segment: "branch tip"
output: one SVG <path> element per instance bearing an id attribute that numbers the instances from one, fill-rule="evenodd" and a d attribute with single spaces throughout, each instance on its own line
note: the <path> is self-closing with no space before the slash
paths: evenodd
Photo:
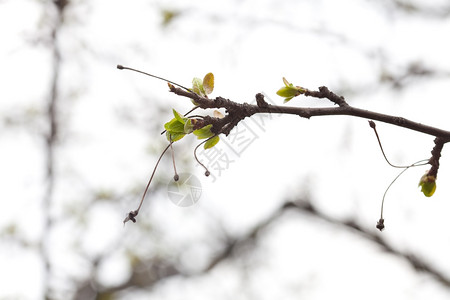
<path id="1" fill-rule="evenodd" d="M 200 161 L 198 158 L 196 153 L 198 148 L 203 144 L 205 143 L 213 137 L 209 138 L 197 145 L 194 150 L 194 158 L 196 159 L 197 163 L 201 165 L 205 170 L 205 175 L 207 178 L 210 174 L 210 172 L 206 166 L 201 162 Z"/>
<path id="2" fill-rule="evenodd" d="M 376 228 L 380 230 L 381 231 L 385 228 L 384 221 L 383 217 L 382 219 L 381 217 L 377 223 Z"/>
<path id="3" fill-rule="evenodd" d="M 134 223 L 136 223 L 136 219 L 135 219 L 138 214 L 138 210 L 134 210 L 136 211 L 130 211 L 126 217 L 123 222 L 125 226 L 125 223 L 131 220 Z"/>
<path id="4" fill-rule="evenodd" d="M 256 94 L 256 98 L 257 106 L 260 108 L 267 108 L 269 106 L 267 102 L 265 101 L 264 96 L 262 93 L 258 93 Z"/>

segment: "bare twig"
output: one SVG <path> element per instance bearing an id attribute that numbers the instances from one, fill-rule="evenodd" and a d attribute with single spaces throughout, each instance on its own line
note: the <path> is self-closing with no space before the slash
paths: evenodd
<path id="1" fill-rule="evenodd" d="M 139 212 L 141 208 L 148 190 L 160 161 L 166 152 L 172 145 L 173 142 L 170 142 L 168 146 L 164 149 L 157 162 L 154 168 L 150 178 L 147 184 L 137 209 L 129 212 L 123 222 L 124 224 L 131 220 L 134 224 L 137 220 L 135 219 Z"/>
<path id="2" fill-rule="evenodd" d="M 318 92 L 308 91 L 305 95 L 313 97 L 326 98 L 340 106 L 336 107 L 321 107 L 317 108 L 270 105 L 271 104 L 261 106 L 248 104 L 241 104 L 222 97 L 217 97 L 213 99 L 206 98 L 186 91 L 171 85 L 170 91 L 181 96 L 187 97 L 195 101 L 199 107 L 204 109 L 213 108 L 225 108 L 229 114 L 233 114 L 233 120 L 239 120 L 234 122 L 234 127 L 241 120 L 252 115 L 259 113 L 276 113 L 297 115 L 304 118 L 309 118 L 318 116 L 346 115 L 379 121 L 441 138 L 444 143 L 450 141 L 450 131 L 445 130 L 416 122 L 401 117 L 384 114 L 367 110 L 361 109 L 348 105 L 343 98 L 332 93 L 325 87 L 320 87 Z M 258 100 L 261 104 L 261 97 L 258 93 Z M 227 128 L 228 133 L 231 128 Z"/>

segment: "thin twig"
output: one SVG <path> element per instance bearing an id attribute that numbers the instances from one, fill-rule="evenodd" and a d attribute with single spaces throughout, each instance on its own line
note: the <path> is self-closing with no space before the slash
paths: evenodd
<path id="1" fill-rule="evenodd" d="M 137 72 L 145 75 L 159 79 L 167 82 L 182 88 L 186 90 L 187 91 L 192 93 L 193 92 L 189 89 L 181 85 L 166 79 L 161 77 L 144 72 L 139 70 L 127 67 L 121 65 L 117 65 L 117 69 L 124 70 L 129 70 Z"/>
<path id="2" fill-rule="evenodd" d="M 376 123 L 371 120 L 369 120 L 369 124 L 372 129 L 373 129 L 377 139 L 379 146 L 384 157 L 384 158 L 389 165 L 395 168 L 402 168 L 407 169 L 413 166 L 427 165 L 428 161 L 422 164 L 415 164 L 407 166 L 400 166 L 392 164 L 388 159 L 385 153 L 382 145 L 378 134 L 376 128 Z M 401 174 L 404 172 L 400 173 Z"/>
<path id="3" fill-rule="evenodd" d="M 170 142 L 170 143 L 164 150 L 160 156 L 156 164 L 149 180 L 145 189 L 139 205 L 137 209 L 137 211 L 139 211 L 142 205 L 149 187 L 151 182 L 153 178 L 160 161 L 162 161 L 161 160 L 165 153 L 171 146 L 173 142 Z"/>
<path id="4" fill-rule="evenodd" d="M 450 131 L 445 130 L 409 120 L 401 117 L 389 115 L 358 108 L 348 105 L 344 105 L 336 107 L 298 107 L 288 106 L 270 105 L 261 107 L 256 105 L 248 104 L 246 106 L 247 113 L 239 115 L 241 119 L 257 113 L 271 113 L 290 114 L 297 115 L 304 118 L 308 118 L 320 116 L 345 115 L 359 117 L 371 120 L 375 120 L 423 133 L 442 138 L 445 142 L 450 141 Z M 242 109 L 242 104 L 220 97 L 213 99 L 202 97 L 196 94 L 190 93 L 175 87 L 171 87 L 170 91 L 178 95 L 190 98 L 196 102 L 200 108 L 206 109 L 209 108 L 225 108 L 229 113 L 233 111 L 237 113 Z M 312 93 L 310 96 L 314 96 Z"/>
<path id="5" fill-rule="evenodd" d="M 170 147 L 172 151 L 171 150 L 172 155 L 172 159 L 174 170 L 175 175 L 174 176 L 174 181 L 178 181 L 179 179 L 179 175 L 177 173 L 175 161 L 175 156 L 174 154 L 173 143 L 170 135 Z"/>
<path id="6" fill-rule="evenodd" d="M 407 170 L 411 167 L 421 166 L 427 164 L 428 162 L 428 160 L 421 160 L 417 162 L 412 164 L 409 166 L 404 167 L 404 171 L 403 169 L 394 179 L 389 185 L 385 191 L 383 195 L 381 207 L 381 210 L 380 219 L 376 226 L 380 231 L 384 229 L 384 220 L 383 215 L 385 198 L 388 191 L 395 181 Z"/>
<path id="7" fill-rule="evenodd" d="M 171 146 L 173 142 L 170 142 L 170 143 L 164 150 L 160 156 L 154 168 L 150 178 L 147 184 L 137 209 L 133 211 L 130 211 L 127 216 L 124 220 L 123 222 L 124 224 L 130 220 L 134 222 L 135 223 L 136 222 L 135 217 L 137 216 L 144 201 L 146 194 L 151 183 L 159 163 L 166 152 Z"/>
<path id="8" fill-rule="evenodd" d="M 215 135 L 203 141 L 196 146 L 194 150 L 194 156 L 196 160 L 205 170 L 205 176 L 207 176 L 207 178 L 210 174 L 210 171 L 208 169 L 198 158 L 196 153 L 198 148 L 209 140 L 215 137 Z"/>

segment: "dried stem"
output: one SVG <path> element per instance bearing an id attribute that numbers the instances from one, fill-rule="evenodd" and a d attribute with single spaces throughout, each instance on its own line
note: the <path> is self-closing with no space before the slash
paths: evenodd
<path id="1" fill-rule="evenodd" d="M 196 146 L 194 150 L 194 156 L 196 160 L 205 170 L 205 176 L 209 177 L 208 176 L 210 175 L 210 171 L 208 169 L 198 158 L 196 153 L 198 148 L 209 140 L 214 137 L 214 136 L 203 141 Z"/>
<path id="2" fill-rule="evenodd" d="M 144 72 L 133 68 L 126 67 L 121 65 L 117 65 L 117 69 L 124 70 L 130 70 L 136 72 L 152 77 L 162 80 L 177 86 L 182 88 L 189 92 L 191 91 L 187 88 L 181 85 L 166 79 L 161 77 Z"/>
<path id="3" fill-rule="evenodd" d="M 171 150 L 172 156 L 172 161 L 174 169 L 174 181 L 178 181 L 179 179 L 179 175 L 177 173 L 175 161 L 175 157 L 174 153 L 173 144 L 172 140 L 170 138 L 170 147 L 172 151 Z"/>
<path id="4" fill-rule="evenodd" d="M 170 142 L 170 143 L 164 150 L 160 156 L 154 168 L 150 178 L 145 189 L 138 207 L 136 210 L 132 211 L 129 212 L 127 216 L 124 220 L 123 222 L 124 224 L 130 220 L 134 223 L 136 222 L 135 218 L 138 214 L 140 209 L 141 209 L 143 203 L 147 192 L 151 183 L 157 168 L 162 158 L 166 152 L 172 145 L 173 142 Z"/>

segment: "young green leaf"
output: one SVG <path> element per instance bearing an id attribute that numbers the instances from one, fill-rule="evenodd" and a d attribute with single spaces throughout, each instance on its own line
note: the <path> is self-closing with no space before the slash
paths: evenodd
<path id="1" fill-rule="evenodd" d="M 205 96 L 206 94 L 203 87 L 203 83 L 201 79 L 196 77 L 195 77 L 192 82 L 193 86 L 193 92 L 201 96 Z"/>
<path id="2" fill-rule="evenodd" d="M 203 80 L 203 88 L 206 95 L 211 94 L 214 88 L 214 77 L 213 73 L 209 73 L 207 74 L 206 74 Z"/>
<path id="3" fill-rule="evenodd" d="M 168 132 L 175 133 L 184 133 L 184 124 L 179 121 L 175 118 L 173 118 L 173 119 L 166 123 L 165 123 L 164 127 Z"/>
<path id="4" fill-rule="evenodd" d="M 283 82 L 286 86 L 281 88 L 275 93 L 280 96 L 285 98 L 284 103 L 288 102 L 289 101 L 293 98 L 299 95 L 304 94 L 306 90 L 303 88 L 298 86 L 294 86 L 291 82 L 290 84 L 283 76 Z"/>
<path id="5" fill-rule="evenodd" d="M 176 119 L 183 124 L 185 124 L 185 122 L 187 118 L 185 118 L 174 109 L 173 108 L 173 113 Z"/>
<path id="6" fill-rule="evenodd" d="M 191 119 L 187 119 L 187 120 L 184 125 L 184 132 L 185 134 L 189 134 L 193 132 L 194 126 Z"/>
<path id="7" fill-rule="evenodd" d="M 436 180 L 435 176 L 428 175 L 428 170 L 421 178 L 419 183 L 419 187 L 421 187 L 421 192 L 427 197 L 431 197 L 434 193 L 436 189 Z"/>
<path id="8" fill-rule="evenodd" d="M 186 135 L 183 133 L 175 133 L 167 131 L 166 133 L 166 137 L 168 141 L 170 141 L 174 142 L 179 140 L 183 138 Z"/>
<path id="9" fill-rule="evenodd" d="M 203 127 L 199 129 L 193 131 L 194 135 L 196 135 L 198 139 L 203 139 L 208 138 L 214 135 L 214 133 L 212 133 L 210 129 L 212 128 L 212 124 L 210 124 L 208 125 Z"/>
<path id="10" fill-rule="evenodd" d="M 204 149 L 208 149 L 214 147 L 220 140 L 219 136 L 215 136 L 209 139 L 209 140 L 205 142 L 204 147 Z"/>

